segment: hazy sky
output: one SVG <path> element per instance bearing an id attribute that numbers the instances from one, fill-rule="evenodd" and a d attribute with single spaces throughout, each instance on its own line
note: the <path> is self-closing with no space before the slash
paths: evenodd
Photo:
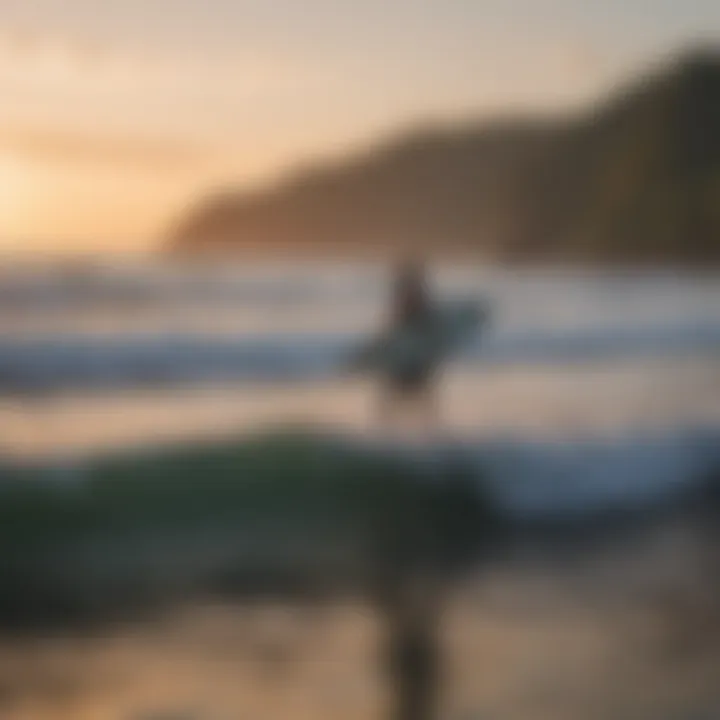
<path id="1" fill-rule="evenodd" d="M 215 185 L 259 183 L 312 157 L 342 152 L 414 123 L 433 119 L 490 115 L 500 112 L 556 110 L 586 101 L 654 60 L 693 42 L 720 42 L 720 0 L 453 0 L 64 0 L 0 0 L 0 249 L 112 248 L 142 247 L 187 205 Z"/>

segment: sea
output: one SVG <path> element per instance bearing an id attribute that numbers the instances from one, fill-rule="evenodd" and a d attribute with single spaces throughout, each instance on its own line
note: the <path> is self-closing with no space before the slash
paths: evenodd
<path id="1" fill-rule="evenodd" d="M 519 269 L 443 265 L 433 269 L 432 285 L 439 298 L 483 298 L 492 308 L 491 323 L 449 364 L 441 380 L 440 420 L 436 427 L 394 435 L 376 421 L 377 388 L 371 378 L 348 378 L 341 368 L 346 353 L 381 327 L 388 300 L 390 269 L 378 263 L 181 263 L 158 260 L 87 265 L 8 264 L 0 275 L 0 468 L 27 463 L 45 469 L 47 482 L 77 485 L 96 453 L 142 452 L 291 426 L 308 428 L 322 437 L 410 454 L 426 472 L 457 460 L 477 471 L 478 483 L 490 484 L 505 512 L 526 518 L 582 518 L 603 511 L 643 509 L 685 493 L 720 469 L 720 275 L 661 270 Z M 478 588 L 471 584 L 447 613 L 447 718 L 573 719 L 718 717 L 717 681 L 720 658 L 716 609 L 716 573 L 705 561 L 709 542 L 700 530 L 678 531 L 672 522 L 644 540 L 622 543 L 610 558 L 558 566 L 520 560 L 483 568 Z M 0 678 L 12 691 L 0 714 L 14 720 L 265 717 L 376 718 L 383 695 L 375 661 L 377 625 L 365 606 L 337 605 L 318 611 L 281 607 L 238 608 L 212 605 L 189 608 L 148 629 L 119 628 L 99 638 L 50 638 L 25 645 L 0 642 Z M 294 658 L 285 671 L 267 663 L 279 653 Z"/>
<path id="2" fill-rule="evenodd" d="M 373 382 L 346 378 L 341 364 L 349 351 L 381 327 L 388 299 L 391 269 L 379 263 L 185 263 L 143 260 L 77 266 L 30 263 L 7 266 L 0 277 L 0 451 L 6 456 L 53 462 L 79 458 L 104 448 L 130 448 L 247 432 L 258 428 L 295 424 L 387 442 L 386 431 L 375 424 Z M 492 307 L 491 320 L 449 365 L 443 379 L 441 426 L 419 445 L 481 456 L 495 467 L 498 486 L 523 507 L 631 500 L 682 485 L 717 463 L 720 427 L 720 276 L 660 270 L 512 269 L 446 265 L 433 268 L 431 286 L 439 298 L 481 298 Z"/>

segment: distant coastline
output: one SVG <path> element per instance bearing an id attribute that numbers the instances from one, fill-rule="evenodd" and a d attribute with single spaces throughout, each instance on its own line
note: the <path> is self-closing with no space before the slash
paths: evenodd
<path id="1" fill-rule="evenodd" d="M 229 190 L 208 198 L 179 218 L 164 239 L 163 247 L 170 256 L 307 257 L 346 259 L 383 259 L 414 251 L 430 257 L 499 265 L 645 266 L 698 268 L 720 267 L 720 77 L 720 51 L 704 50 L 686 54 L 650 77 L 633 83 L 580 116 L 555 121 L 526 119 L 424 130 L 378 146 L 374 151 L 295 174 L 269 189 L 248 193 Z"/>

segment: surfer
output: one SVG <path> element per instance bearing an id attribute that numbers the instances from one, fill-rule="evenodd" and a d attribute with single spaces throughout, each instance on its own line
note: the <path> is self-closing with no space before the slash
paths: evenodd
<path id="1" fill-rule="evenodd" d="M 485 302 L 475 299 L 468 299 L 452 302 L 439 302 L 429 290 L 425 265 L 415 259 L 401 263 L 395 270 L 387 325 L 382 331 L 351 353 L 348 369 L 352 372 L 371 372 L 380 380 L 380 394 L 378 412 L 380 422 L 384 424 L 395 419 L 400 411 L 414 410 L 414 418 L 425 424 L 435 423 L 438 419 L 437 378 L 441 369 L 489 318 L 489 308 Z"/>
<path id="2" fill-rule="evenodd" d="M 433 320 L 434 303 L 429 290 L 426 268 L 419 260 L 407 260 L 399 265 L 395 272 L 391 303 L 390 334 L 394 336 L 409 335 L 422 335 L 430 331 Z M 433 378 L 437 369 L 436 365 L 426 353 L 408 353 L 407 359 L 388 368 L 381 388 L 380 421 L 390 420 L 399 407 L 399 403 L 414 404 L 419 409 L 424 406 L 426 420 L 435 417 L 436 409 Z"/>

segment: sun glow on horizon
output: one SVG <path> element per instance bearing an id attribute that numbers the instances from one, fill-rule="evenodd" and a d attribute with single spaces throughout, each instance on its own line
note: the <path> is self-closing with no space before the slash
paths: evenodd
<path id="1" fill-rule="evenodd" d="M 176 0 L 154 3 L 137 0 L 115 3 L 6 0 L 0 41 L 0 247 L 7 249 L 19 238 L 35 238 L 33 245 L 52 248 L 149 246 L 183 209 L 220 185 L 249 186 L 264 182 L 314 158 L 343 155 L 423 121 L 489 117 L 502 112 L 534 113 L 565 109 L 591 100 L 638 71 L 647 62 L 720 27 L 720 4 L 696 0 L 647 15 L 647 0 L 608 0 L 602 10 L 564 0 L 519 0 L 512 10 L 499 0 L 473 5 L 461 0 L 433 0 L 421 6 L 370 0 L 361 4 L 337 0 L 330 14 L 325 0 L 310 0 L 301 6 L 289 0 L 270 5 L 259 0 Z"/>
<path id="2" fill-rule="evenodd" d="M 14 237 L 22 234 L 26 225 L 27 214 L 31 206 L 35 188 L 33 176 L 27 170 L 26 164 L 9 153 L 0 153 L 0 247 L 4 248 Z"/>

